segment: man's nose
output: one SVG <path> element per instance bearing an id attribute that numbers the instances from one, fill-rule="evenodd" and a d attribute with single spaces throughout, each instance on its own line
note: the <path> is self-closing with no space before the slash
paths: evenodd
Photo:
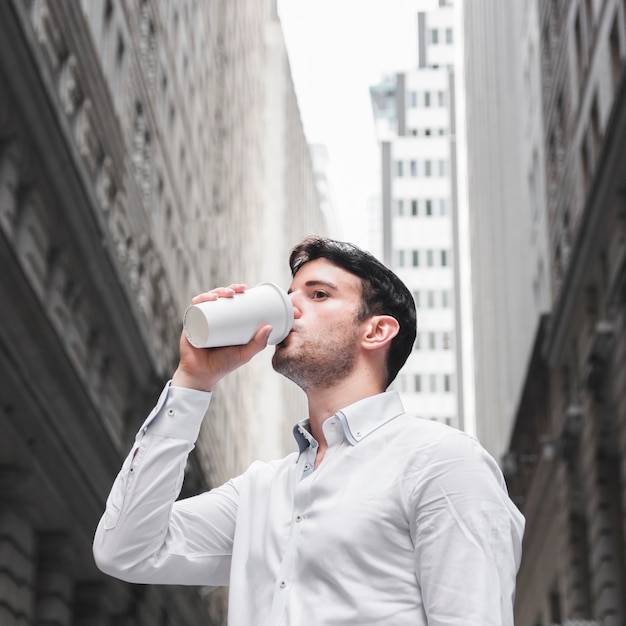
<path id="1" fill-rule="evenodd" d="M 292 292 L 289 294 L 294 311 L 294 319 L 297 319 L 301 317 L 301 311 L 300 307 L 298 303 L 299 299 L 296 292 Z"/>

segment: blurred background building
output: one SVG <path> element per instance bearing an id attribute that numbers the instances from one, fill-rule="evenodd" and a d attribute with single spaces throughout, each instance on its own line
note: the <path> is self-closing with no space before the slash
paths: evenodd
<path id="1" fill-rule="evenodd" d="M 134 435 L 175 366 L 182 314 L 192 295 L 215 285 L 266 280 L 289 284 L 287 251 L 303 234 L 327 232 L 274 1 L 268 0 L 161 2 L 145 0 L 86 0 L 79 2 L 12 0 L 0 3 L 0 423 L 0 619 L 2 626 L 51 625 L 193 626 L 224 622 L 220 597 L 194 588 L 131 586 L 101 575 L 94 566 L 90 543 L 109 489 Z M 289 426 L 304 409 L 303 398 L 290 384 L 286 403 L 282 379 L 270 371 L 265 353 L 221 386 L 187 468 L 184 491 L 187 496 L 240 472 L 251 457 L 269 458 L 283 453 Z"/>
<path id="2" fill-rule="evenodd" d="M 474 328 L 477 430 L 482 440 L 501 461 L 511 494 L 527 519 L 522 566 L 517 580 L 516 626 L 581 625 L 624 625 L 626 618 L 625 536 L 626 468 L 626 65 L 626 3 L 622 0 L 466 0 L 464 9 L 472 279 L 474 288 Z"/>
<path id="3" fill-rule="evenodd" d="M 454 13 L 452 1 L 424 0 L 417 3 L 416 26 L 418 30 L 417 64 L 413 70 L 389 76 L 369 89 L 381 152 L 381 171 L 382 249 L 384 262 L 396 272 L 413 293 L 418 313 L 418 334 L 413 353 L 394 384 L 402 396 L 408 412 L 423 418 L 434 419 L 456 427 L 463 427 L 463 410 L 461 342 L 457 248 L 455 110 L 454 49 Z"/>

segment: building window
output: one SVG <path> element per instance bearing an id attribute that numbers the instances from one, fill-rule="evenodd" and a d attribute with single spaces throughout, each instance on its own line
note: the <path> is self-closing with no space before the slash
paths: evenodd
<path id="1" fill-rule="evenodd" d="M 443 198 L 442 197 L 439 201 L 439 212 L 441 216 L 446 216 L 448 212 L 447 209 L 447 200 Z"/>
<path id="2" fill-rule="evenodd" d="M 451 392 L 451 377 L 449 374 L 445 374 L 443 378 L 444 386 L 444 392 L 448 393 Z"/>
<path id="3" fill-rule="evenodd" d="M 404 201 L 401 199 L 399 199 L 395 202 L 397 202 L 397 212 L 398 216 L 403 216 L 404 214 Z"/>
<path id="4" fill-rule="evenodd" d="M 428 199 L 426 201 L 426 215 L 428 216 L 432 216 L 432 200 Z"/>
<path id="5" fill-rule="evenodd" d="M 413 250 L 412 253 L 412 263 L 413 267 L 418 267 L 419 265 L 419 251 L 417 250 Z"/>
<path id="6" fill-rule="evenodd" d="M 413 216 L 417 216 L 418 214 L 418 201 L 415 199 L 414 198 L 411 202 L 411 215 Z"/>
<path id="7" fill-rule="evenodd" d="M 416 308 L 420 308 L 420 291 L 417 291 L 417 290 L 413 292 L 413 296 Z"/>
<path id="8" fill-rule="evenodd" d="M 424 175 L 429 178 L 432 174 L 432 165 L 430 160 L 426 160 L 424 163 Z"/>
<path id="9" fill-rule="evenodd" d="M 428 267 L 432 267 L 434 264 L 434 255 L 432 250 L 428 250 L 427 253 L 427 265 Z"/>
<path id="10" fill-rule="evenodd" d="M 430 374 L 429 377 L 429 388 L 430 392 L 434 392 L 433 393 L 437 391 L 437 384 L 436 375 L 434 374 Z"/>
<path id="11" fill-rule="evenodd" d="M 405 251 L 403 250 L 399 250 L 398 249 L 397 254 L 398 267 L 404 267 L 405 265 Z"/>
<path id="12" fill-rule="evenodd" d="M 414 160 L 413 159 L 410 163 L 410 173 L 411 177 L 416 177 L 417 175 L 417 162 Z"/>
<path id="13" fill-rule="evenodd" d="M 417 108 L 417 92 L 411 90 L 410 95 L 410 104 L 411 108 Z"/>
<path id="14" fill-rule="evenodd" d="M 453 32 L 452 28 L 446 28 L 445 35 L 446 40 L 446 44 L 452 44 L 453 42 Z"/>
<path id="15" fill-rule="evenodd" d="M 445 105 L 445 95 L 443 91 L 439 91 L 438 94 L 438 106 L 440 107 L 444 107 Z"/>
<path id="16" fill-rule="evenodd" d="M 446 332 L 443 335 L 443 349 L 446 350 L 450 349 L 451 344 L 451 340 L 450 333 Z"/>
<path id="17" fill-rule="evenodd" d="M 403 175 L 403 162 L 401 161 L 397 161 L 397 175 L 398 177 L 402 177 Z"/>
<path id="18" fill-rule="evenodd" d="M 442 250 L 441 253 L 441 266 L 445 267 L 446 266 L 448 265 L 448 257 L 447 250 Z"/>
<path id="19" fill-rule="evenodd" d="M 425 92 L 424 95 L 424 106 L 428 109 L 431 105 L 430 92 Z"/>
<path id="20" fill-rule="evenodd" d="M 434 308 L 435 306 L 435 292 L 433 291 L 428 291 L 427 294 L 427 304 L 428 308 Z"/>
<path id="21" fill-rule="evenodd" d="M 442 177 L 446 175 L 446 161 L 444 160 L 439 160 L 439 176 L 443 176 Z"/>
<path id="22" fill-rule="evenodd" d="M 419 393 L 422 391 L 421 376 L 422 375 L 417 374 L 415 375 L 414 376 L 414 388 L 415 392 Z"/>
<path id="23" fill-rule="evenodd" d="M 450 302 L 449 291 L 445 290 L 444 289 L 441 293 L 442 301 L 442 307 L 445 308 L 449 308 L 450 304 Z"/>
<path id="24" fill-rule="evenodd" d="M 431 32 L 431 43 L 435 45 L 439 43 L 439 33 L 437 29 L 432 29 Z"/>
<path id="25" fill-rule="evenodd" d="M 429 350 L 435 350 L 436 348 L 436 336 L 434 332 L 429 332 L 428 335 L 428 346 Z"/>

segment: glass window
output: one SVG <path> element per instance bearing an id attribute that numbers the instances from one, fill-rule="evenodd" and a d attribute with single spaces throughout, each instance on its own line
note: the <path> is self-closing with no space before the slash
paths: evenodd
<path id="1" fill-rule="evenodd" d="M 402 199 L 398 199 L 397 202 L 397 212 L 398 216 L 403 216 L 404 214 L 404 202 Z"/>
<path id="2" fill-rule="evenodd" d="M 441 293 L 442 301 L 442 307 L 447 308 L 451 305 L 450 304 L 449 291 L 445 290 L 444 289 Z"/>
<path id="3" fill-rule="evenodd" d="M 432 29 L 431 32 L 431 43 L 434 44 L 438 44 L 439 42 L 439 33 L 437 29 Z"/>
<path id="4" fill-rule="evenodd" d="M 427 108 L 431 106 L 431 101 L 430 92 L 424 92 L 424 106 Z"/>
<path id="5" fill-rule="evenodd" d="M 435 350 L 436 348 L 436 336 L 434 332 L 429 332 L 428 335 L 428 346 L 430 350 Z"/>
<path id="6" fill-rule="evenodd" d="M 447 375 L 444 375 L 444 392 L 450 392 L 451 390 L 451 377 L 449 374 L 445 374 Z"/>
<path id="7" fill-rule="evenodd" d="M 453 42 L 453 32 L 452 28 L 446 28 L 445 35 L 447 44 L 452 44 Z"/>
<path id="8" fill-rule="evenodd" d="M 410 163 L 410 167 L 411 177 L 416 177 L 417 175 L 417 162 L 414 160 L 413 159 Z"/>
<path id="9" fill-rule="evenodd" d="M 440 107 L 444 107 L 445 105 L 445 95 L 443 91 L 439 91 L 438 94 L 438 106 Z"/>
<path id="10" fill-rule="evenodd" d="M 397 175 L 398 177 L 402 177 L 403 175 L 403 162 L 401 161 L 397 161 Z"/>
<path id="11" fill-rule="evenodd" d="M 434 255 L 432 250 L 428 250 L 427 253 L 427 265 L 428 267 L 432 267 L 434 264 Z"/>
<path id="12" fill-rule="evenodd" d="M 443 216 L 447 215 L 448 211 L 447 210 L 447 201 L 444 197 L 439 200 L 439 212 L 441 216 Z"/>
<path id="13" fill-rule="evenodd" d="M 428 216 L 432 216 L 432 200 L 428 199 L 426 201 L 426 215 Z"/>
<path id="14" fill-rule="evenodd" d="M 413 91 L 411 91 L 410 94 L 410 105 L 412 108 L 416 108 L 417 106 L 417 92 Z"/>
<path id="15" fill-rule="evenodd" d="M 445 266 L 444 267 L 448 265 L 448 257 L 447 250 L 442 250 L 441 253 L 441 266 Z"/>
<path id="16" fill-rule="evenodd" d="M 416 291 L 413 291 L 413 296 L 415 303 L 416 308 L 420 308 L 420 291 Z"/>
<path id="17" fill-rule="evenodd" d="M 400 267 L 404 267 L 405 263 L 405 254 L 404 250 L 398 250 L 397 253 L 398 266 Z"/>
<path id="18" fill-rule="evenodd" d="M 424 163 L 424 174 L 426 177 L 430 177 L 432 173 L 432 165 L 430 160 L 426 160 Z"/>
<path id="19" fill-rule="evenodd" d="M 413 267 L 418 267 L 419 265 L 419 251 L 417 250 L 413 250 L 412 253 L 412 263 Z"/>
<path id="20" fill-rule="evenodd" d="M 417 216 L 418 214 L 418 201 L 415 199 L 414 198 L 411 202 L 411 215 L 413 216 Z"/>
<path id="21" fill-rule="evenodd" d="M 415 375 L 414 376 L 414 388 L 416 392 L 420 393 L 422 390 L 421 379 L 421 375 L 417 374 Z"/>
<path id="22" fill-rule="evenodd" d="M 437 386 L 436 375 L 434 374 L 430 374 L 429 377 L 429 384 L 430 392 L 436 392 L 437 390 Z"/>
<path id="23" fill-rule="evenodd" d="M 434 308 L 435 304 L 435 292 L 433 291 L 428 291 L 427 298 L 428 300 L 427 305 L 428 303 L 428 308 Z"/>
<path id="24" fill-rule="evenodd" d="M 444 160 L 440 160 L 439 163 L 439 176 L 445 176 L 446 174 L 446 161 Z"/>

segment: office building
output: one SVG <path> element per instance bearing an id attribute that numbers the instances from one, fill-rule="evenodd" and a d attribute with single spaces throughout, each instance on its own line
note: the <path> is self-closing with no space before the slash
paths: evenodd
<path id="1" fill-rule="evenodd" d="M 456 206 L 455 86 L 454 73 L 454 10 L 452 2 L 425 1 L 417 3 L 419 8 L 416 18 L 418 48 L 416 67 L 409 71 L 388 76 L 370 90 L 381 154 L 382 187 L 383 259 L 411 289 L 416 302 L 418 318 L 418 336 L 412 354 L 393 386 L 401 393 L 408 412 L 427 419 L 435 419 L 455 427 L 463 428 L 463 408 L 461 350 L 461 330 L 459 301 Z"/>

